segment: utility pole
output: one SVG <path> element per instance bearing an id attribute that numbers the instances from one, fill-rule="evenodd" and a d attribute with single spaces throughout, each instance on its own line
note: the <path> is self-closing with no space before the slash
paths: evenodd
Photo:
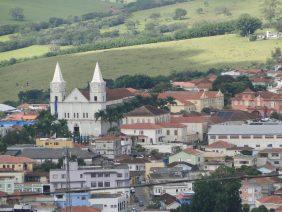
<path id="1" fill-rule="evenodd" d="M 66 210 L 67 212 L 71 212 L 71 204 L 70 189 L 71 189 L 70 186 L 70 180 L 69 159 L 70 159 L 69 154 L 69 150 L 67 146 L 66 151 L 66 158 L 65 156 L 66 164 L 66 192 L 67 202 L 67 206 Z"/>

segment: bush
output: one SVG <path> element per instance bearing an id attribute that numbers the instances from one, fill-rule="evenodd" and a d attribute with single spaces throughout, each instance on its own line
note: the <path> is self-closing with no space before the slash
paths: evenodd
<path id="1" fill-rule="evenodd" d="M 257 35 L 250 35 L 249 40 L 250 41 L 256 41 L 257 39 Z"/>

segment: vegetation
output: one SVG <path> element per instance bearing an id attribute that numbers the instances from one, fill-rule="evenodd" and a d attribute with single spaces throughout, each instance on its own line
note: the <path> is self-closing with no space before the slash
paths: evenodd
<path id="1" fill-rule="evenodd" d="M 14 7 L 16 8 L 12 8 L 10 11 L 10 14 L 12 19 L 18 21 L 22 21 L 24 20 L 24 16 L 23 9 L 19 7 Z"/>
<path id="2" fill-rule="evenodd" d="M 187 14 L 187 11 L 186 10 L 181 8 L 177 8 L 175 11 L 175 13 L 173 19 L 178 20 L 180 20 L 184 18 L 184 16 L 188 15 Z"/>
<path id="3" fill-rule="evenodd" d="M 271 50 L 280 45 L 282 40 L 269 40 L 250 42 L 245 38 L 234 35 L 217 36 L 178 41 L 167 42 L 114 49 L 103 51 L 96 51 L 46 58 L 42 58 L 28 61 L 6 67 L 0 69 L 0 102 L 7 100 L 15 100 L 17 94 L 21 91 L 29 90 L 32 88 L 42 89 L 46 90 L 49 86 L 49 82 L 51 81 L 56 62 L 60 62 L 65 80 L 68 82 L 68 89 L 75 87 L 80 87 L 92 77 L 94 65 L 95 61 L 99 61 L 101 65 L 103 76 L 106 78 L 116 78 L 122 75 L 128 74 L 132 75 L 137 74 L 145 74 L 150 76 L 167 75 L 172 72 L 193 71 L 197 70 L 202 71 L 206 71 L 211 67 L 228 69 L 233 67 L 240 68 L 256 67 L 265 62 L 266 58 L 271 57 Z M 26 80 L 31 84 L 28 88 L 26 85 Z M 165 57 L 166 60 L 160 59 Z M 17 82 L 19 86 L 16 86 Z"/>
<path id="4" fill-rule="evenodd" d="M 240 32 L 240 35 L 245 36 L 251 35 L 252 34 L 258 29 L 262 27 L 262 23 L 258 18 L 252 17 L 251 16 L 247 14 L 244 14 L 240 16 L 237 22 L 236 27 Z"/>

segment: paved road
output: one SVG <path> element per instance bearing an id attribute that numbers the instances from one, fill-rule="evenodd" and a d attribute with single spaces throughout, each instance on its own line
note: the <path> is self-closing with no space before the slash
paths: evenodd
<path id="1" fill-rule="evenodd" d="M 144 205 L 143 207 L 139 207 L 139 203 L 137 203 L 136 203 L 133 201 L 131 201 L 131 204 L 129 206 L 130 211 L 129 209 L 130 212 L 132 208 L 134 208 L 138 211 L 140 211 L 144 209 L 148 206 L 151 199 L 150 192 L 149 188 L 145 187 L 140 187 L 135 189 L 135 194 L 134 194 L 138 199 L 139 202 L 141 201 L 145 204 Z"/>

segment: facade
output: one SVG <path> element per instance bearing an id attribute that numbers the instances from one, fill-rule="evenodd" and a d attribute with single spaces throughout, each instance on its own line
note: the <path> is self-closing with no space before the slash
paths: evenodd
<path id="1" fill-rule="evenodd" d="M 24 181 L 25 173 L 22 171 L 15 171 L 11 169 L 1 169 L 0 172 L 0 178 L 3 179 L 7 179 L 5 178 L 12 179 L 16 183 L 23 183 Z"/>
<path id="2" fill-rule="evenodd" d="M 248 89 L 243 92 L 235 95 L 235 96 L 232 100 L 231 104 L 233 109 L 246 111 L 249 112 L 254 112 L 259 113 L 262 117 L 267 116 L 271 114 L 272 112 L 276 112 L 281 113 L 282 111 L 282 95 L 280 94 L 274 93 L 267 91 L 263 91 L 255 92 Z"/>
<path id="3" fill-rule="evenodd" d="M 103 136 L 105 137 L 101 137 L 92 142 L 91 141 L 91 146 L 92 146 L 97 154 L 101 155 L 110 159 L 114 159 L 117 155 L 118 156 L 122 154 L 122 149 L 121 138 L 117 136 Z"/>
<path id="4" fill-rule="evenodd" d="M 0 169 L 6 169 L 4 168 L 10 169 L 16 171 L 33 171 L 33 165 L 35 162 L 35 161 L 29 158 L 25 157 L 18 157 L 7 155 L 0 155 Z"/>
<path id="5" fill-rule="evenodd" d="M 90 206 L 90 202 L 89 201 L 90 197 L 90 193 L 86 192 L 81 192 L 83 193 L 70 193 L 71 206 Z M 54 195 L 54 201 L 56 205 L 60 208 L 63 208 L 69 206 L 67 200 L 67 195 L 64 193 L 59 193 Z"/>
<path id="6" fill-rule="evenodd" d="M 282 148 L 266 148 L 268 149 L 264 149 L 258 152 L 257 157 L 257 162 L 259 166 L 262 166 L 268 163 L 272 165 L 271 166 L 278 168 L 280 168 L 282 163 Z"/>
<path id="7" fill-rule="evenodd" d="M 37 139 L 36 140 L 36 146 L 40 147 L 51 148 L 72 148 L 74 147 L 74 143 L 73 140 L 66 138 L 54 138 L 56 139 L 48 138 L 39 138 Z"/>
<path id="8" fill-rule="evenodd" d="M 252 125 L 212 125 L 209 130 L 208 135 L 208 139 L 209 145 L 219 140 L 221 140 L 225 142 L 230 143 L 239 147 L 251 147 L 257 150 L 261 150 L 267 148 L 282 148 L 282 130 L 281 132 L 282 125 L 278 123 L 274 124 Z"/>
<path id="9" fill-rule="evenodd" d="M 0 177 L 0 192 L 4 192 L 5 193 L 10 194 L 14 193 L 14 178 L 12 177 L 8 177 L 2 176 L 4 177 Z"/>
<path id="10" fill-rule="evenodd" d="M 91 206 L 101 209 L 102 212 L 127 212 L 128 207 L 127 204 L 127 198 L 125 194 L 120 193 L 118 194 L 92 194 L 89 200 Z"/>
<path id="11" fill-rule="evenodd" d="M 50 104 L 51 114 L 56 116 L 60 119 L 66 119 L 68 123 L 68 127 L 71 132 L 77 135 L 88 136 L 98 136 L 106 134 L 110 126 L 108 123 L 100 119 L 95 119 L 95 113 L 106 109 L 107 106 L 121 103 L 126 100 L 132 98 L 133 94 L 126 89 L 106 89 L 106 83 L 103 79 L 98 62 L 96 65 L 93 77 L 89 85 L 89 88 L 83 90 L 75 88 L 67 95 L 66 86 L 66 82 L 63 78 L 59 64 L 57 63 L 53 79 L 50 85 Z"/>
<path id="12" fill-rule="evenodd" d="M 178 195 L 182 193 L 189 192 L 193 191 L 193 185 L 190 181 L 189 183 L 182 183 L 174 184 L 158 185 L 153 187 L 153 194 L 154 196 L 158 196 L 162 195 L 166 193 L 170 195 L 174 196 Z"/>
<path id="13" fill-rule="evenodd" d="M 186 148 L 186 149 L 176 154 L 169 157 L 169 163 L 178 162 L 185 162 L 189 163 L 193 165 L 199 165 L 203 163 L 204 162 L 203 153 L 202 151 L 196 149 L 190 148 Z"/>
<path id="14" fill-rule="evenodd" d="M 245 166 L 255 166 L 256 164 L 256 158 L 254 156 L 246 155 L 238 155 L 234 156 L 234 166 L 235 168 L 239 168 L 244 165 Z"/>
<path id="15" fill-rule="evenodd" d="M 105 188 L 129 186 L 129 180 L 130 182 L 129 174 L 129 170 L 127 165 L 116 165 L 109 167 L 85 166 L 78 166 L 77 162 L 70 162 L 70 166 L 69 170 L 70 174 L 70 187 L 73 189 L 78 189 L 89 188 L 93 189 L 98 188 Z M 62 169 L 50 170 L 50 191 L 54 191 L 58 189 L 66 188 L 66 178 L 67 174 L 66 165 Z"/>
<path id="16" fill-rule="evenodd" d="M 170 97 L 174 98 L 175 102 L 176 103 L 168 105 L 169 108 L 171 112 L 176 113 L 184 110 L 185 111 L 189 112 L 194 111 L 201 112 L 203 108 L 207 108 L 222 109 L 224 105 L 224 95 L 219 91 L 197 91 L 199 92 L 191 91 L 168 91 L 159 94 L 158 98 L 164 99 L 165 98 Z"/>
<path id="17" fill-rule="evenodd" d="M 227 150 L 230 148 L 234 147 L 234 145 L 224 141 L 218 140 L 220 141 L 216 141 L 205 147 L 205 151 L 209 152 L 213 152 L 220 153 L 226 155 L 227 155 Z"/>

